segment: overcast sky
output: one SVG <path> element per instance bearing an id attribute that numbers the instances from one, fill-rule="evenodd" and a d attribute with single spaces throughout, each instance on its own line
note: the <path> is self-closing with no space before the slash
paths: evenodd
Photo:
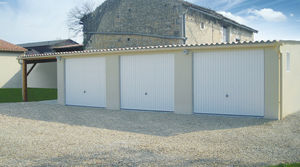
<path id="1" fill-rule="evenodd" d="M 72 38 L 81 44 L 83 38 L 79 36 L 75 37 L 69 31 L 67 25 L 67 15 L 70 10 L 76 6 L 80 6 L 85 1 L 83 0 L 0 0 L 0 39 L 2 39 L 17 44 L 30 42 Z M 300 12 L 299 8 L 300 4 L 300 0 L 187 0 L 190 2 L 215 10 L 224 15 L 241 23 L 258 30 L 260 32 L 254 36 L 256 40 L 270 40 L 277 39 L 300 40 Z M 96 5 L 100 5 L 104 0 L 85 0 L 87 1 L 93 1 Z"/>

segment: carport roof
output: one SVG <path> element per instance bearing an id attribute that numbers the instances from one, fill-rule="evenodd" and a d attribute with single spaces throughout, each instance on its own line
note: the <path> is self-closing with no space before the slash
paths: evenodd
<path id="1" fill-rule="evenodd" d="M 99 49 L 91 50 L 75 51 L 67 52 L 51 53 L 43 54 L 25 55 L 21 56 L 17 59 L 39 59 L 54 58 L 60 56 L 68 56 L 81 55 L 83 56 L 87 54 L 98 53 L 119 53 L 137 51 L 157 50 L 161 50 L 180 49 L 199 49 L 204 48 L 202 49 L 217 48 L 243 47 L 264 46 L 271 46 L 282 43 L 283 42 L 293 42 L 300 43 L 300 41 L 284 41 L 269 40 L 265 41 L 256 41 L 238 42 L 226 43 L 196 44 L 185 44 L 163 45 L 154 46 L 132 47 L 121 48 L 105 49 Z"/>

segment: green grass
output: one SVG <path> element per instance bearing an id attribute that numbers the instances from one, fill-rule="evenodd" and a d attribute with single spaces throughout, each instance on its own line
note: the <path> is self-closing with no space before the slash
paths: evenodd
<path id="1" fill-rule="evenodd" d="M 274 166 L 269 166 L 272 167 L 300 167 L 300 163 L 294 163 L 292 164 L 282 164 Z"/>
<path id="2" fill-rule="evenodd" d="M 28 88 L 28 101 L 35 101 L 52 100 L 57 99 L 57 89 L 53 89 L 35 88 Z M 15 89 L 8 89 L 4 88 L 6 89 L 0 89 L 0 103 L 20 102 L 22 102 L 22 89 L 17 88 Z"/>

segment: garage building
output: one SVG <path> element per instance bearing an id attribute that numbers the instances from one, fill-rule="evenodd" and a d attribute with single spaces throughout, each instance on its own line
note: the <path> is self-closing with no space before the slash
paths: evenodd
<path id="1" fill-rule="evenodd" d="M 20 57 L 24 62 L 57 57 L 58 102 L 64 105 L 97 107 L 106 108 L 112 110 L 139 110 L 173 112 L 180 114 L 213 114 L 263 117 L 269 119 L 283 119 L 286 115 L 300 111 L 300 41 L 262 41 L 260 42 L 225 43 L 218 44 L 176 45 L 92 50 L 26 56 Z"/>

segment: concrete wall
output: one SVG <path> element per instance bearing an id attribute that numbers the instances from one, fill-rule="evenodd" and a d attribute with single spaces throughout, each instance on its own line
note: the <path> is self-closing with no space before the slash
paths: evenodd
<path id="1" fill-rule="evenodd" d="M 106 56 L 106 90 L 107 88 L 106 95 L 106 103 L 107 109 L 115 110 L 119 110 L 120 108 L 120 58 L 118 55 L 115 55 L 111 56 Z"/>
<path id="2" fill-rule="evenodd" d="M 28 87 L 33 88 L 57 88 L 57 66 L 55 62 L 50 62 L 52 63 L 39 63 L 34 67 L 33 71 L 29 74 L 28 79 Z M 31 68 L 32 64 L 29 64 L 27 68 L 28 70 Z"/>
<path id="3" fill-rule="evenodd" d="M 20 88 L 22 87 L 21 80 L 22 82 L 21 67 L 16 58 L 24 53 L 5 52 L 1 52 L 0 50 L 0 88 Z"/>
<path id="4" fill-rule="evenodd" d="M 0 88 L 21 88 L 22 86 L 22 75 L 21 66 L 18 62 L 17 57 L 23 54 L 24 53 L 4 52 L 0 52 Z M 44 63 L 40 64 L 37 64 L 35 68 L 33 70 L 28 77 L 28 87 L 35 88 L 57 88 L 57 70 L 56 63 Z M 32 66 L 32 64 L 29 64 L 27 68 L 29 72 L 29 70 Z"/>
<path id="5" fill-rule="evenodd" d="M 300 59 L 300 43 L 292 42 L 284 42 L 282 47 L 281 45 L 280 50 L 280 51 L 282 55 L 282 116 L 283 118 L 290 114 L 292 114 L 296 112 L 300 112 Z M 288 70 L 288 60 L 287 55 L 289 54 L 290 56 L 290 67 Z"/>
<path id="6" fill-rule="evenodd" d="M 107 87 L 107 109 L 116 110 L 120 109 L 120 56 L 124 55 L 159 54 L 168 53 L 173 53 L 175 56 L 175 98 L 174 96 L 175 104 L 175 113 L 180 114 L 193 114 L 193 53 L 196 52 L 207 51 L 207 49 L 193 49 L 185 51 L 182 49 L 172 50 L 163 50 L 159 51 L 155 50 L 149 50 L 144 52 L 138 51 L 130 51 L 122 53 L 104 53 L 100 55 L 106 57 Z M 270 119 L 280 119 L 280 73 L 278 53 L 276 46 L 269 46 L 267 47 L 253 47 L 253 49 L 261 48 L 264 49 L 265 91 L 265 118 Z M 286 94 L 284 97 L 288 99 L 284 102 L 286 115 L 295 112 L 299 106 L 296 99 L 300 99 L 300 93 L 294 90 L 297 90 L 296 86 L 300 85 L 300 78 L 298 82 L 297 69 L 295 69 L 295 73 L 288 73 L 293 75 L 291 76 L 285 76 L 286 80 L 293 80 L 293 82 L 289 81 L 285 88 Z M 65 68 L 64 59 L 63 59 L 57 63 L 58 91 L 58 102 L 61 104 L 65 104 Z M 288 49 L 292 55 L 298 54 L 298 50 L 294 50 L 289 48 Z M 221 51 L 231 49 L 229 48 L 214 48 Z M 85 55 L 83 56 L 99 56 L 96 53 L 95 54 Z M 252 49 L 248 48 L 238 47 L 237 49 Z M 297 68 L 296 65 L 292 64 L 292 69 Z M 76 57 L 74 55 L 65 58 Z M 295 100 L 289 100 L 295 97 Z M 297 60 L 293 56 L 293 60 Z M 289 89 L 291 87 L 294 89 Z"/>
<path id="7" fill-rule="evenodd" d="M 65 105 L 65 59 L 60 59 L 62 60 L 57 60 L 57 99 L 58 97 L 57 102 L 60 104 Z"/>
<path id="8" fill-rule="evenodd" d="M 185 53 L 182 51 L 175 54 L 175 113 L 180 114 L 192 114 L 193 112 L 193 54 L 194 53 L 190 52 Z"/>
<path id="9" fill-rule="evenodd" d="M 185 27 L 187 40 L 186 43 L 188 44 L 215 43 L 219 43 L 223 42 L 223 27 L 222 23 L 210 17 L 209 17 L 197 12 L 189 11 L 186 15 L 186 22 Z M 236 39 L 240 39 L 240 41 L 253 41 L 254 39 L 253 33 L 233 26 L 228 26 L 229 38 L 229 42 L 236 42 Z M 204 24 L 204 28 L 201 27 L 201 24 Z"/>
<path id="10" fill-rule="evenodd" d="M 271 48 L 265 48 L 264 51 L 265 56 L 264 60 L 265 70 L 265 118 L 272 119 L 280 119 L 280 90 L 279 63 L 279 58 L 277 50 L 277 48 L 273 47 Z"/>

